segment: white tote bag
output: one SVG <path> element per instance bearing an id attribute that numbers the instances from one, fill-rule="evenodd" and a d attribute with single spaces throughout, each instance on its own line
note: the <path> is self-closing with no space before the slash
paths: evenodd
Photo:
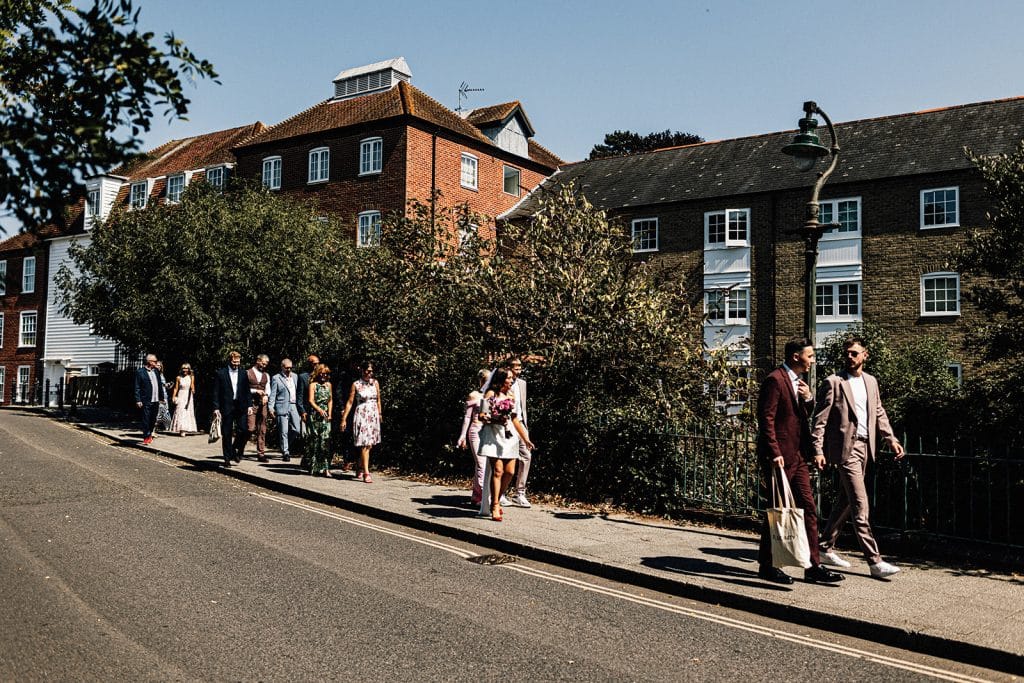
<path id="1" fill-rule="evenodd" d="M 807 568 L 811 566 L 809 545 L 804 524 L 804 510 L 797 507 L 786 474 L 780 465 L 772 475 L 772 507 L 767 510 L 768 521 L 771 537 L 772 564 L 777 568 L 792 566 Z M 782 481 L 781 497 L 776 484 L 776 478 Z"/>

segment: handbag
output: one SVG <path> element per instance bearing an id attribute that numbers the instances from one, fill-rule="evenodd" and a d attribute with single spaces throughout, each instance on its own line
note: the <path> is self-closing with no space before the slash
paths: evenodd
<path id="1" fill-rule="evenodd" d="M 213 443 L 221 438 L 221 417 L 219 414 L 215 414 L 211 422 L 209 433 L 208 442 Z"/>
<path id="2" fill-rule="evenodd" d="M 160 402 L 156 422 L 164 430 L 168 430 L 170 427 L 172 419 L 168 406 L 166 402 Z"/>
<path id="3" fill-rule="evenodd" d="M 798 566 L 805 569 L 811 567 L 809 545 L 804 524 L 804 510 L 797 507 L 787 478 L 780 464 L 772 476 L 772 507 L 767 510 L 767 514 L 771 540 L 772 563 L 774 567 Z M 782 481 L 781 497 L 776 484 L 776 477 Z"/>

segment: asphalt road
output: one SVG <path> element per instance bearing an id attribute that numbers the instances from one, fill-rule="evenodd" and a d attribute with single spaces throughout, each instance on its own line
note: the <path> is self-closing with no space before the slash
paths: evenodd
<path id="1" fill-rule="evenodd" d="M 37 415 L 4 409 L 0 419 L 0 680 L 101 680 L 618 681 L 641 680 L 688 681 L 881 681 L 1001 679 L 1006 676 L 652 593 L 532 563 L 480 564 L 472 560 L 488 551 L 269 492 L 212 471 L 202 471 L 162 457 L 119 446 Z"/>

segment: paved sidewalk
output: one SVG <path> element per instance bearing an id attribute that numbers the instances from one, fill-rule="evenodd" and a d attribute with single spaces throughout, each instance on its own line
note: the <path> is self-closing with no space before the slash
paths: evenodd
<path id="1" fill-rule="evenodd" d="M 854 564 L 838 587 L 797 582 L 791 586 L 778 586 L 757 578 L 757 537 L 750 533 L 651 521 L 620 514 L 598 515 L 538 504 L 531 509 L 506 508 L 503 523 L 477 518 L 468 501 L 468 490 L 416 482 L 375 474 L 373 485 L 355 481 L 348 472 L 339 479 L 314 478 L 299 472 L 296 458 L 288 465 L 275 458 L 267 465 L 250 458 L 225 473 L 283 492 L 326 502 L 346 509 L 463 540 L 486 547 L 665 592 L 740 609 L 1019 674 L 1024 673 L 1024 576 L 998 573 L 968 572 L 931 564 L 912 564 L 890 556 L 903 570 L 890 581 L 872 579 L 859 552 L 845 554 Z M 83 424 L 79 425 L 117 441 L 216 469 L 220 460 L 220 443 L 209 444 L 205 435 L 182 437 L 161 434 L 150 447 L 142 446 L 138 429 L 116 424 Z M 799 570 L 789 569 L 790 576 L 800 577 Z"/>

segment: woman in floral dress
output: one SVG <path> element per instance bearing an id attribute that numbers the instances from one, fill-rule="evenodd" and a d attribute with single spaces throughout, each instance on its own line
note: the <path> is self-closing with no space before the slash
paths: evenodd
<path id="1" fill-rule="evenodd" d="M 512 389 L 514 377 L 504 370 L 495 370 L 490 379 L 490 387 L 485 394 L 479 418 L 484 425 L 480 432 L 479 453 L 488 459 L 488 468 L 491 472 L 490 495 L 483 498 L 479 515 L 486 516 L 488 503 L 493 521 L 503 521 L 503 511 L 500 505 L 501 492 L 507 489 L 513 475 L 518 456 L 520 438 L 531 451 L 534 446 L 520 420 Z"/>
<path id="2" fill-rule="evenodd" d="M 311 475 L 316 476 L 322 474 L 326 477 L 332 477 L 329 470 L 331 459 L 329 440 L 331 425 L 331 415 L 333 408 L 333 393 L 330 381 L 330 368 L 324 364 L 317 364 L 311 374 L 306 400 L 309 407 L 308 414 L 306 444 L 306 454 L 308 458 Z"/>
<path id="3" fill-rule="evenodd" d="M 381 441 L 381 403 L 379 382 L 374 378 L 374 370 L 372 362 L 364 361 L 360 366 L 362 376 L 353 383 L 346 403 L 340 429 L 345 430 L 350 409 L 355 403 L 355 409 L 352 417 L 353 431 L 353 443 L 360 451 L 359 471 L 356 478 L 368 483 L 373 483 L 369 470 L 370 449 Z"/>

